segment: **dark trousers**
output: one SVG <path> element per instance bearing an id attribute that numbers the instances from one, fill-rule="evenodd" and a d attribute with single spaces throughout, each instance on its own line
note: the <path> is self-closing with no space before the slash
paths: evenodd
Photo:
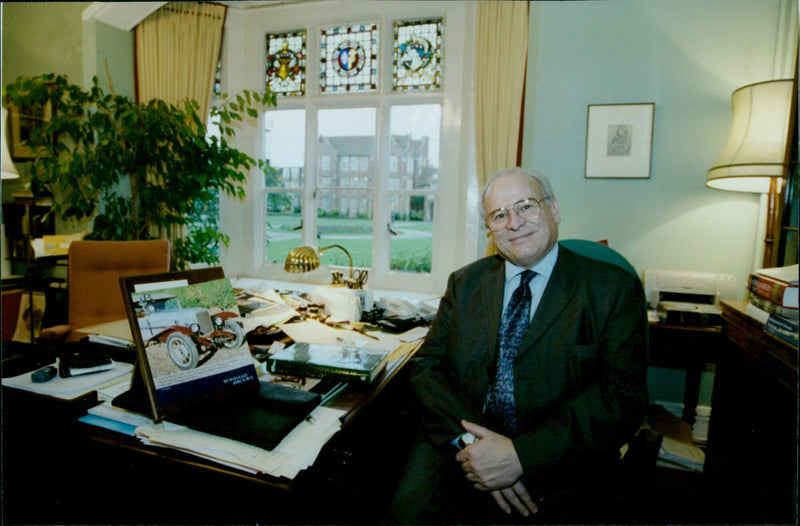
<path id="1" fill-rule="evenodd" d="M 590 524 L 614 522 L 621 511 L 619 497 L 613 494 L 613 487 L 597 479 L 590 487 L 563 489 L 551 493 L 539 503 L 539 513 L 524 517 L 512 508 L 511 514 L 505 514 L 496 503 L 489 492 L 477 490 L 465 479 L 465 475 L 455 457 L 457 449 L 449 444 L 436 446 L 426 441 L 419 441 L 411 450 L 405 472 L 401 479 L 384 522 L 394 524 Z"/>

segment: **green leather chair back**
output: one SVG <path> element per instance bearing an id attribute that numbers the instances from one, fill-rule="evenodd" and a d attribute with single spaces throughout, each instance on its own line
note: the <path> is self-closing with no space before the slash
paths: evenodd
<path id="1" fill-rule="evenodd" d="M 613 249 L 604 244 L 593 241 L 581 239 L 568 239 L 560 241 L 560 244 L 566 248 L 586 257 L 614 264 L 630 272 L 638 277 L 638 275 L 635 269 L 626 258 Z"/>

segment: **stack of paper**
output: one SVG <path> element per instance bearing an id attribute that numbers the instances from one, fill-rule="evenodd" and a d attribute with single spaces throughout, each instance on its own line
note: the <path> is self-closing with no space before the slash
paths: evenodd
<path id="1" fill-rule="evenodd" d="M 80 418 L 79 421 L 114 431 L 126 434 L 130 436 L 135 436 L 135 431 L 138 426 L 152 424 L 152 420 L 141 414 L 129 411 L 112 406 L 110 400 L 106 400 L 100 404 L 86 410 L 88 414 Z"/>
<path id="2" fill-rule="evenodd" d="M 262 473 L 292 479 L 302 470 L 313 464 L 325 444 L 340 428 L 340 419 L 346 411 L 323 407 L 317 407 L 310 416 L 287 435 L 274 450 L 270 451 L 229 439 L 200 432 L 168 422 L 156 424 L 146 416 L 112 406 L 110 400 L 122 391 L 127 390 L 127 383 L 120 383 L 99 391 L 99 397 L 105 402 L 88 409 L 88 413 L 80 421 L 129 435 L 138 437 L 144 444 L 177 449 L 206 459 L 253 473 Z"/>
<path id="3" fill-rule="evenodd" d="M 200 432 L 167 422 L 143 425 L 136 428 L 135 434 L 144 444 L 174 448 L 204 458 L 253 473 L 262 473 L 290 479 L 294 479 L 300 471 L 312 465 L 324 445 L 340 428 L 340 418 L 345 411 L 324 407 L 317 407 L 308 418 L 287 435 L 275 449 L 270 451 L 225 438 Z"/>
<path id="4" fill-rule="evenodd" d="M 658 459 L 659 465 L 682 468 L 693 471 L 703 471 L 705 460 L 705 454 L 700 448 L 690 443 L 682 442 L 666 436 L 663 437 Z"/>
<path id="5" fill-rule="evenodd" d="M 76 332 L 87 334 L 92 342 L 126 348 L 133 348 L 133 338 L 131 334 L 129 322 L 127 319 L 122 319 L 81 328 L 76 330 Z"/>
<path id="6" fill-rule="evenodd" d="M 71 400 L 124 379 L 129 381 L 134 365 L 124 362 L 114 362 L 114 368 L 101 372 L 64 378 L 57 376 L 48 382 L 42 383 L 36 383 L 32 381 L 30 372 L 17 376 L 2 379 L 2 385 L 67 400 Z"/>

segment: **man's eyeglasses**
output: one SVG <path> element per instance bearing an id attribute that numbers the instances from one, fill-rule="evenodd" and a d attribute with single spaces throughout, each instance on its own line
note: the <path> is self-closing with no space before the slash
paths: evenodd
<path id="1" fill-rule="evenodd" d="M 510 217 L 510 211 L 513 210 L 516 215 L 525 220 L 530 220 L 539 216 L 542 209 L 542 203 L 548 200 L 549 198 L 538 199 L 530 197 L 502 207 L 491 212 L 487 216 L 485 222 L 486 226 L 493 232 L 500 231 L 507 227 Z"/>

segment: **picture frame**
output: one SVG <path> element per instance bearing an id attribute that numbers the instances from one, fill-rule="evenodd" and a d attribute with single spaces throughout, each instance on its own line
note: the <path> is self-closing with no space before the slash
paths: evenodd
<path id="1" fill-rule="evenodd" d="M 653 130 L 655 103 L 632 103 L 630 104 L 589 104 L 587 110 L 586 155 L 585 168 L 585 178 L 590 179 L 600 178 L 617 179 L 649 179 L 651 170 Z"/>
<path id="2" fill-rule="evenodd" d="M 32 131 L 38 127 L 43 123 L 50 120 L 53 114 L 52 104 L 49 102 L 44 105 L 39 105 L 32 107 L 21 108 L 15 105 L 9 105 L 9 148 L 12 160 L 19 162 L 34 160 L 36 153 L 32 148 L 26 144 L 27 139 L 31 136 Z"/>
<path id="3" fill-rule="evenodd" d="M 131 389 L 142 390 L 142 386 L 132 383 L 141 382 L 148 398 L 151 417 L 157 423 L 166 416 L 184 410 L 202 400 L 213 400 L 231 396 L 238 392 L 257 389 L 258 379 L 247 344 L 233 290 L 221 267 L 212 267 L 193 270 L 120 277 L 128 321 L 137 355 L 139 377 L 132 380 Z M 141 411 L 141 407 L 124 407 L 128 409 Z"/>

